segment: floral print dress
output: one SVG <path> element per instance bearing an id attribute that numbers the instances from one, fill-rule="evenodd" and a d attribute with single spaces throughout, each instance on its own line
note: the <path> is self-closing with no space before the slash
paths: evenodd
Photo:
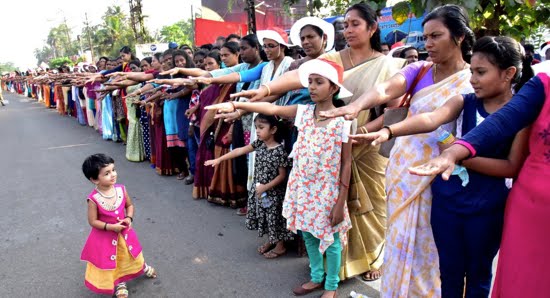
<path id="1" fill-rule="evenodd" d="M 314 113 L 316 105 L 298 105 L 298 109 L 295 124 L 298 129 L 298 138 L 290 155 L 294 157 L 293 166 L 289 179 L 285 199 L 283 205 L 283 215 L 287 220 L 287 228 L 295 233 L 299 230 L 310 233 L 317 238 L 321 240 L 319 249 L 322 254 L 334 241 L 333 233 L 338 233 L 343 247 L 347 242 L 347 232 L 351 226 L 347 204 L 344 208 L 344 220 L 332 228 L 329 217 L 331 210 L 338 200 L 340 184 L 340 172 L 342 143 L 347 142 L 351 126 L 351 121 L 346 121 L 341 117 L 333 119 L 324 127 L 319 127 L 315 125 Z"/>
<path id="2" fill-rule="evenodd" d="M 264 142 L 260 140 L 254 140 L 251 145 L 254 149 L 256 154 L 255 171 L 254 182 L 249 192 L 249 197 L 247 205 L 248 209 L 245 224 L 248 229 L 253 230 L 258 230 L 260 237 L 268 233 L 270 243 L 274 244 L 280 241 L 287 241 L 293 239 L 293 234 L 286 229 L 286 220 L 282 215 L 282 208 L 285 192 L 285 184 L 282 183 L 267 191 L 265 196 L 258 199 L 255 193 L 256 183 L 266 184 L 275 179 L 279 174 L 279 167 L 288 167 L 288 156 L 284 149 L 284 146 L 281 144 L 273 148 L 268 148 Z"/>

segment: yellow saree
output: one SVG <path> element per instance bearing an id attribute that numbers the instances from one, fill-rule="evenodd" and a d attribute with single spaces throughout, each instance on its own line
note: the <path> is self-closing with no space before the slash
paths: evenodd
<path id="1" fill-rule="evenodd" d="M 434 177 L 418 176 L 413 175 L 408 172 L 409 167 L 422 164 L 439 155 L 437 140 L 433 133 L 398 137 L 389 158 L 386 176 L 387 185 L 388 215 L 389 215 L 386 239 L 386 251 L 380 297 L 441 297 L 439 270 L 439 261 L 430 223 L 431 202 L 432 198 L 430 185 Z M 456 95 L 473 92 L 469 82 L 470 70 L 465 69 L 438 83 L 422 89 L 413 96 L 408 116 L 432 111 L 441 106 L 450 98 Z M 444 126 L 448 131 L 452 131 L 452 123 Z"/>
<path id="2" fill-rule="evenodd" d="M 348 233 L 348 245 L 342 250 L 342 265 L 339 278 L 344 279 L 370 271 L 379 269 L 383 262 L 385 229 L 386 229 L 386 208 L 385 173 L 388 160 L 378 153 L 379 146 L 360 145 L 353 145 L 352 152 L 352 169 L 348 205 L 352 227 Z M 346 103 L 352 102 L 373 86 L 388 79 L 396 73 L 402 64 L 402 60 L 381 56 L 365 62 L 352 68 L 344 70 L 344 86 L 354 94 L 351 98 L 345 99 Z M 357 121 L 358 128 L 371 120 L 370 110 L 360 112 Z M 325 54 L 322 58 L 333 61 L 343 66 L 340 53 Z"/>

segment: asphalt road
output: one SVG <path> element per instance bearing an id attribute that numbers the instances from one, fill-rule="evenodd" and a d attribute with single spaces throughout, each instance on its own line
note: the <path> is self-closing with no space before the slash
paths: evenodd
<path id="1" fill-rule="evenodd" d="M 191 198 L 192 188 L 171 177 L 158 176 L 148 163 L 132 163 L 124 158 L 125 148 L 122 144 L 105 141 L 91 128 L 80 126 L 74 118 L 58 115 L 56 111 L 24 97 L 4 92 L 4 96 L 11 103 L 0 109 L 0 297 L 99 297 L 88 290 L 83 283 L 85 263 L 80 260 L 80 253 L 90 229 L 86 216 L 86 197 L 94 186 L 84 178 L 80 168 L 85 156 L 100 152 L 110 155 L 115 159 L 120 183 L 125 184 L 136 205 L 134 226 L 141 241 L 146 261 L 158 270 L 159 276 L 156 280 L 139 278 L 129 283 L 130 297 L 293 297 L 290 289 L 297 284 L 308 280 L 308 260 L 291 253 L 274 260 L 266 260 L 255 251 L 262 242 L 255 232 L 244 228 L 244 218 L 235 215 L 235 210 L 214 206 L 204 201 L 196 201 Z M 347 297 L 351 290 L 378 298 L 378 282 L 366 283 L 355 278 L 341 283 L 338 296 Z M 306 297 L 318 297 L 319 292 Z"/>

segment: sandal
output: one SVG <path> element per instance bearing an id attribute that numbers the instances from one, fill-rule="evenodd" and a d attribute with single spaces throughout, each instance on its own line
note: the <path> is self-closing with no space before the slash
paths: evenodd
<path id="1" fill-rule="evenodd" d="M 273 246 L 273 244 L 272 244 L 268 242 L 268 243 L 263 244 L 262 246 L 258 247 L 258 253 L 262 255 L 268 252 Z"/>
<path id="2" fill-rule="evenodd" d="M 176 177 L 177 180 L 182 180 L 186 178 L 185 174 L 182 172 L 180 172 Z"/>
<path id="3" fill-rule="evenodd" d="M 334 295 L 333 293 L 332 298 L 337 298 L 337 292 L 335 291 L 329 291 L 325 290 L 323 294 L 320 296 L 321 298 L 328 292 L 334 292 Z"/>
<path id="4" fill-rule="evenodd" d="M 157 273 L 155 269 L 152 266 L 146 265 L 146 267 L 144 271 L 146 277 L 151 278 L 155 278 L 157 277 Z"/>
<path id="5" fill-rule="evenodd" d="M 370 270 L 361 276 L 362 280 L 369 282 L 377 280 L 381 277 L 382 274 L 380 270 Z"/>
<path id="6" fill-rule="evenodd" d="M 125 283 L 121 283 L 117 285 L 115 295 L 118 298 L 127 298 L 129 293 L 128 291 Z"/>
<path id="7" fill-rule="evenodd" d="M 321 289 L 323 288 L 323 283 L 318 283 L 320 284 L 316 284 L 313 288 L 308 289 L 303 287 L 306 284 L 302 284 L 293 288 L 292 291 L 295 296 L 303 296 L 311 293 Z"/>
<path id="8" fill-rule="evenodd" d="M 286 248 L 285 250 L 281 252 L 277 252 L 273 249 L 263 254 L 263 256 L 267 259 L 274 259 L 286 254 Z"/>

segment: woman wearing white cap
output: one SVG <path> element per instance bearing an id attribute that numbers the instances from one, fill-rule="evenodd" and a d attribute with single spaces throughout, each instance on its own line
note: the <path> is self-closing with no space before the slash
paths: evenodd
<path id="1" fill-rule="evenodd" d="M 278 115 L 285 118 L 293 119 L 300 132 L 292 154 L 294 159 L 283 204 L 283 215 L 287 221 L 287 228 L 295 233 L 300 230 L 305 241 L 311 268 L 310 281 L 293 288 L 293 293 L 298 296 L 305 295 L 323 288 L 323 279 L 325 280 L 323 298 L 335 297 L 338 286 L 343 247 L 347 245 L 347 232 L 352 227 L 346 203 L 350 179 L 351 161 L 351 144 L 347 139 L 352 130 L 352 122 L 341 118 L 330 119 L 319 117 L 319 113 L 345 104 L 340 98 L 353 96 L 343 85 L 343 68 L 334 62 L 316 58 L 301 65 L 298 71 L 301 85 L 309 88 L 311 98 L 315 104 L 309 105 L 300 105 L 280 106 L 267 103 L 251 103 L 239 102 L 218 104 L 207 108 L 225 112 L 232 112 L 238 109 L 268 115 Z M 326 254 L 326 271 L 322 256 Z"/>
<path id="2" fill-rule="evenodd" d="M 374 280 L 380 277 L 379 269 L 383 262 L 384 242 L 386 223 L 386 211 L 385 174 L 387 159 L 378 153 L 379 147 L 359 145 L 353 145 L 352 175 L 348 203 L 353 228 L 349 232 L 350 245 L 343 251 L 342 267 L 340 278 L 347 278 L 360 274 L 367 280 Z M 344 34 L 349 47 L 339 52 L 325 54 L 321 57 L 343 66 L 344 70 L 344 86 L 353 92 L 354 96 L 344 99 L 347 102 L 353 102 L 359 95 L 375 85 L 388 79 L 398 71 L 397 67 L 390 57 L 381 54 L 380 33 L 377 22 L 376 12 L 366 4 L 360 3 L 350 7 L 345 14 L 345 29 Z M 290 71 L 278 80 L 273 81 L 254 91 L 249 91 L 233 95 L 251 97 L 251 101 L 259 100 L 269 94 L 281 94 L 301 87 L 298 72 Z M 358 131 L 368 131 L 377 130 L 382 127 L 382 119 L 378 117 L 383 109 L 380 108 L 362 111 L 358 118 Z"/>

